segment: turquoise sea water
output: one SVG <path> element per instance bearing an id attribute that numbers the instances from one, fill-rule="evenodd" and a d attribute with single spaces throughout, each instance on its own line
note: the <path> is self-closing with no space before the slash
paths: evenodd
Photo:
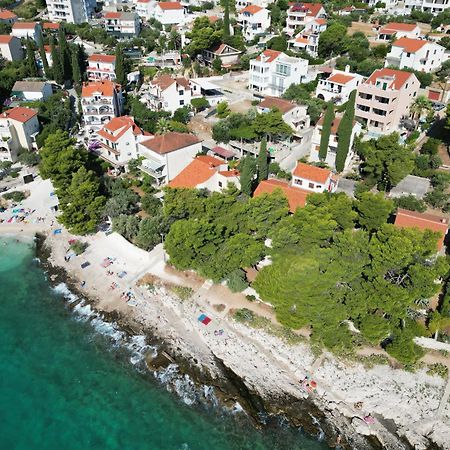
<path id="1" fill-rule="evenodd" d="M 51 289 L 35 257 L 33 243 L 18 242 L 10 238 L 0 238 L 0 449 L 14 450 L 143 449 L 215 449 L 219 450 L 240 449 L 283 449 L 320 450 L 328 447 L 292 429 L 276 429 L 257 431 L 239 414 L 234 416 L 210 405 L 187 406 L 178 395 L 168 392 L 163 384 L 147 373 L 138 371 L 129 360 L 134 358 L 132 352 L 107 335 L 100 333 L 102 325 L 76 314 L 67 307 L 67 300 L 59 293 Z"/>

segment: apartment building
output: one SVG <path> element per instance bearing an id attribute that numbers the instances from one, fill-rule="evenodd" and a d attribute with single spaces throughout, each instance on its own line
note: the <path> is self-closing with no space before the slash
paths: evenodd
<path id="1" fill-rule="evenodd" d="M 240 24 L 242 28 L 242 33 L 246 41 L 250 41 L 254 40 L 256 36 L 263 34 L 269 28 L 271 23 L 270 18 L 269 11 L 265 8 L 255 5 L 249 5 L 240 11 L 237 20 Z"/>
<path id="2" fill-rule="evenodd" d="M 107 12 L 104 16 L 104 25 L 106 32 L 116 37 L 123 38 L 130 38 L 138 36 L 140 29 L 140 24 L 139 17 L 136 13 L 132 12 Z"/>
<path id="3" fill-rule="evenodd" d="M 309 161 L 316 162 L 322 161 L 335 171 L 336 156 L 339 139 L 338 129 L 343 115 L 342 113 L 335 116 L 331 126 L 331 130 L 328 143 L 327 152 L 325 158 L 320 158 L 319 155 L 321 139 L 322 135 L 323 123 L 323 115 L 314 129 L 311 144 L 311 149 L 309 157 Z M 351 166 L 351 162 L 355 154 L 353 148 L 354 138 L 361 133 L 362 127 L 360 123 L 354 120 L 347 156 L 344 165 L 344 171 L 348 170 Z"/>
<path id="4" fill-rule="evenodd" d="M 22 107 L 16 107 L 7 110 L 0 114 L 0 161 L 8 161 L 15 162 L 21 149 L 25 149 L 32 150 L 35 146 L 35 141 L 36 137 L 39 132 L 39 122 L 37 116 L 37 111 L 33 109 Z"/>
<path id="5" fill-rule="evenodd" d="M 135 124 L 133 117 L 127 116 L 121 116 L 113 118 L 97 131 L 96 136 L 98 140 L 91 143 L 89 147 L 91 151 L 95 152 L 101 158 L 110 163 L 115 167 L 124 167 L 132 159 L 136 159 L 138 152 L 138 143 L 145 139 L 149 139 L 153 135 L 145 132 Z"/>
<path id="6" fill-rule="evenodd" d="M 298 162 L 292 173 L 292 186 L 306 190 L 306 191 L 318 193 L 325 192 L 335 192 L 337 188 L 338 182 L 336 178 L 331 171 L 332 170 L 322 168 L 299 162 Z"/>
<path id="7" fill-rule="evenodd" d="M 431 13 L 436 15 L 446 10 L 450 7 L 450 0 L 405 0 L 405 4 L 404 7 L 408 10 L 412 11 L 413 10 L 417 10 Z"/>
<path id="8" fill-rule="evenodd" d="M 94 54 L 88 57 L 87 77 L 91 81 L 106 80 L 115 81 L 116 77 L 115 72 L 115 64 L 116 58 L 114 55 Z"/>
<path id="9" fill-rule="evenodd" d="M 326 12 L 321 3 L 303 3 L 289 3 L 290 6 L 287 12 L 286 25 L 284 32 L 290 36 L 293 36 L 297 30 L 301 29 L 314 20 L 326 17 Z"/>
<path id="10" fill-rule="evenodd" d="M 37 22 L 15 22 L 12 27 L 11 35 L 16 37 L 20 39 L 28 39 L 26 38 L 33 39 L 37 44 L 40 35 L 41 29 L 41 25 Z"/>
<path id="11" fill-rule="evenodd" d="M 260 94 L 272 96 L 281 96 L 288 88 L 291 84 L 303 82 L 306 78 L 308 69 L 308 61 L 301 58 L 290 57 L 283 53 L 275 50 L 268 49 L 262 52 L 257 58 L 250 61 L 249 80 L 249 89 Z"/>
<path id="12" fill-rule="evenodd" d="M 153 0 L 139 0 L 135 1 L 135 11 L 139 16 L 139 17 L 143 18 L 147 20 L 151 18 L 153 15 L 153 10 L 155 6 L 154 3 L 156 2 Z"/>
<path id="13" fill-rule="evenodd" d="M 355 106 L 355 115 L 367 128 L 371 132 L 376 136 L 393 132 L 398 129 L 402 117 L 408 117 L 410 105 L 416 96 L 420 86 L 419 82 L 414 74 L 394 69 L 385 68 L 377 70 L 363 83 L 358 86 L 358 91 Z"/>
<path id="14" fill-rule="evenodd" d="M 319 80 L 316 90 L 316 96 L 321 99 L 327 101 L 333 101 L 334 103 L 339 105 L 344 103 L 348 100 L 350 93 L 360 85 L 364 80 L 364 76 L 354 73 L 350 73 L 348 65 L 345 71 L 334 69 L 328 78 Z"/>
<path id="15" fill-rule="evenodd" d="M 183 23 L 185 18 L 185 11 L 183 5 L 179 2 L 175 1 L 171 2 L 167 1 L 165 2 L 158 2 L 155 7 L 154 14 L 155 19 L 159 21 L 162 25 L 177 25 Z"/>
<path id="16" fill-rule="evenodd" d="M 327 20 L 322 18 L 314 19 L 306 24 L 304 29 L 301 31 L 293 38 L 288 41 L 288 45 L 290 49 L 298 52 L 301 51 L 306 51 L 310 55 L 314 57 L 318 57 L 318 50 L 320 33 L 326 30 L 327 26 Z"/>
<path id="17" fill-rule="evenodd" d="M 417 24 L 399 23 L 395 22 L 391 22 L 379 28 L 377 35 L 377 40 L 390 41 L 393 39 L 399 39 L 405 37 L 413 39 L 417 38 L 421 35 L 421 31 Z"/>
<path id="18" fill-rule="evenodd" d="M 1 9 L 0 12 L 0 23 L 2 23 L 8 25 L 12 25 L 17 21 L 18 17 L 17 15 L 10 11 L 6 9 Z"/>
<path id="19" fill-rule="evenodd" d="M 0 35 L 0 53 L 3 58 L 8 61 L 17 61 L 22 60 L 24 55 L 20 39 L 14 36 L 10 35 Z"/>
<path id="20" fill-rule="evenodd" d="M 82 88 L 82 109 L 85 129 L 90 132 L 97 131 L 113 118 L 122 115 L 123 105 L 123 99 L 120 85 L 108 80 L 85 83 Z"/>
<path id="21" fill-rule="evenodd" d="M 167 74 L 163 74 L 150 82 L 148 93 L 141 97 L 141 102 L 143 99 L 151 109 L 158 110 L 164 110 L 173 113 L 178 109 L 184 106 L 189 106 L 192 99 L 201 95 L 201 89 L 199 85 L 195 83 L 191 83 L 188 79 L 181 77 L 174 78 Z"/>
<path id="22" fill-rule="evenodd" d="M 163 135 L 159 135 L 144 141 L 138 144 L 138 156 L 144 158 L 140 167 L 143 172 L 153 177 L 159 185 L 166 184 L 172 180 L 189 165 L 194 157 L 202 151 L 202 141 L 194 135 L 184 133 L 170 132 Z"/>
<path id="23" fill-rule="evenodd" d="M 406 68 L 428 73 L 438 69 L 444 60 L 445 48 L 439 44 L 421 39 L 414 39 L 403 37 L 394 42 L 390 52 L 386 55 L 385 64 L 386 67 L 391 66 L 398 67 L 399 69 Z"/>
<path id="24" fill-rule="evenodd" d="M 97 4 L 97 0 L 46 0 L 48 14 L 50 21 L 60 21 L 70 23 L 75 23 L 77 24 L 87 22 L 93 16 Z"/>

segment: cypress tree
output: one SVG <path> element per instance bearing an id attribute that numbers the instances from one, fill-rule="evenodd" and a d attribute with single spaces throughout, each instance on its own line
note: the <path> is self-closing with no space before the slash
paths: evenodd
<path id="1" fill-rule="evenodd" d="M 123 52 L 123 48 L 119 45 L 116 46 L 115 56 L 116 58 L 115 65 L 116 81 L 123 86 L 127 84 L 127 76 L 126 63 L 125 58 Z"/>
<path id="2" fill-rule="evenodd" d="M 79 62 L 79 47 L 75 45 L 72 49 L 71 55 L 72 77 L 73 81 L 75 85 L 79 85 L 81 82 L 81 74 Z"/>
<path id="3" fill-rule="evenodd" d="M 244 159 L 242 159 L 239 167 L 240 173 L 240 179 L 241 189 L 242 193 L 247 194 L 245 195 L 251 196 L 253 189 L 253 183 L 255 172 L 255 162 L 253 157 L 248 153 Z"/>
<path id="4" fill-rule="evenodd" d="M 63 77 L 65 81 L 71 79 L 72 74 L 71 61 L 71 57 L 70 52 L 66 38 L 65 30 L 63 24 L 61 24 L 59 29 L 58 36 L 59 51 L 60 57 L 60 61 Z"/>
<path id="5" fill-rule="evenodd" d="M 322 130 L 320 143 L 319 156 L 320 160 L 325 160 L 327 155 L 329 140 L 331 132 L 331 127 L 335 116 L 334 113 L 334 105 L 331 101 L 328 102 L 322 125 Z"/>
<path id="6" fill-rule="evenodd" d="M 225 0 L 224 10 L 223 29 L 223 38 L 225 42 L 227 41 L 230 36 L 230 25 L 229 4 L 229 0 Z"/>
<path id="7" fill-rule="evenodd" d="M 44 41 L 41 29 L 39 29 L 39 51 L 42 62 L 44 73 L 47 78 L 50 76 L 50 71 L 47 59 L 44 45 Z"/>
<path id="8" fill-rule="evenodd" d="M 26 68 L 27 76 L 32 77 L 36 77 L 38 76 L 38 72 L 35 59 L 35 53 L 33 47 L 33 45 L 30 39 L 27 39 L 26 44 Z"/>
<path id="9" fill-rule="evenodd" d="M 80 70 L 81 78 L 83 78 L 87 70 L 88 63 L 87 62 L 87 55 L 86 53 L 83 45 L 78 45 L 78 62 Z"/>
<path id="10" fill-rule="evenodd" d="M 356 89 L 350 95 L 346 107 L 345 111 L 338 128 L 338 142 L 336 154 L 335 167 L 337 172 L 341 172 L 345 168 L 345 163 L 349 150 L 353 126 L 353 122 L 355 113 L 355 107 Z"/>
<path id="11" fill-rule="evenodd" d="M 55 44 L 55 41 L 53 37 L 51 37 L 50 42 L 52 61 L 52 71 L 53 79 L 59 84 L 63 84 L 64 82 L 64 76 L 62 67 L 61 62 L 60 53 L 57 48 Z"/>
<path id="12" fill-rule="evenodd" d="M 258 156 L 257 162 L 258 170 L 258 182 L 260 182 L 267 179 L 268 178 L 269 170 L 268 160 L 267 147 L 267 141 L 265 137 L 261 140 L 259 155 Z"/>

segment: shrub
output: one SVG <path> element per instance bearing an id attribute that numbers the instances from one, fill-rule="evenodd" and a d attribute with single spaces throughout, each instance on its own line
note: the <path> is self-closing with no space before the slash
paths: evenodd
<path id="1" fill-rule="evenodd" d="M 429 138 L 422 146 L 419 153 L 423 154 L 432 155 L 436 155 L 438 152 L 441 141 L 439 139 L 433 138 Z"/>
<path id="2" fill-rule="evenodd" d="M 426 208 L 426 205 L 422 200 L 418 199 L 412 195 L 408 195 L 410 196 L 405 196 L 397 198 L 394 199 L 394 203 L 396 207 L 397 208 L 401 208 L 406 209 L 412 211 L 425 212 Z"/>
<path id="3" fill-rule="evenodd" d="M 26 197 L 24 193 L 20 191 L 12 191 L 14 192 L 7 193 L 2 196 L 7 200 L 11 200 L 17 203 L 18 203 L 24 200 Z"/>
<path id="4" fill-rule="evenodd" d="M 256 314 L 252 311 L 246 308 L 241 308 L 243 309 L 239 309 L 234 313 L 234 317 L 237 321 L 242 322 L 250 322 L 254 319 L 255 315 Z"/>
<path id="5" fill-rule="evenodd" d="M 428 366 L 427 374 L 432 375 L 437 375 L 445 379 L 447 379 L 448 375 L 448 367 L 445 365 L 441 363 L 435 363 Z"/>
<path id="6" fill-rule="evenodd" d="M 171 290 L 179 299 L 183 301 L 187 300 L 192 297 L 193 293 L 193 289 L 189 287 L 181 286 L 173 286 L 172 285 Z"/>
<path id="7" fill-rule="evenodd" d="M 233 292 L 241 292 L 248 287 L 248 284 L 245 279 L 245 274 L 243 270 L 239 269 L 236 270 L 230 273 L 227 279 L 227 285 L 229 289 Z"/>
<path id="8" fill-rule="evenodd" d="M 70 246 L 71 249 L 77 256 L 83 254 L 87 248 L 88 247 L 88 243 L 87 242 L 75 241 Z"/>

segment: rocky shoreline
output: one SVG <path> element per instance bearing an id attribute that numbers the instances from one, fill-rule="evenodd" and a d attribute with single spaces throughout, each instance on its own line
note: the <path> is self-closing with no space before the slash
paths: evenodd
<path id="1" fill-rule="evenodd" d="M 180 340 L 169 340 L 156 329 L 148 327 L 117 311 L 106 311 L 99 307 L 98 301 L 80 292 L 78 280 L 73 279 L 66 269 L 51 262 L 51 248 L 46 243 L 46 235 L 36 235 L 36 254 L 53 285 L 64 282 L 72 292 L 84 298 L 106 321 L 116 323 L 121 330 L 130 335 L 145 335 L 147 343 L 158 347 L 158 355 L 154 357 L 147 354 L 146 361 L 149 372 L 162 370 L 172 363 L 176 364 L 180 373 L 186 374 L 199 386 L 213 386 L 220 403 L 229 407 L 238 402 L 249 416 L 257 427 L 270 426 L 278 422 L 281 417 L 294 427 L 301 428 L 308 434 L 316 436 L 320 434 L 330 447 L 338 447 L 344 449 L 371 450 L 383 449 L 398 450 L 408 450 L 417 448 L 398 432 L 395 423 L 382 417 L 376 417 L 381 426 L 367 434 L 358 426 L 360 418 L 346 416 L 319 395 L 296 396 L 274 385 L 270 392 L 253 384 L 252 380 L 238 373 L 219 356 L 211 351 L 209 356 L 193 354 Z M 426 448 L 431 450 L 443 448 L 428 440 Z"/>

